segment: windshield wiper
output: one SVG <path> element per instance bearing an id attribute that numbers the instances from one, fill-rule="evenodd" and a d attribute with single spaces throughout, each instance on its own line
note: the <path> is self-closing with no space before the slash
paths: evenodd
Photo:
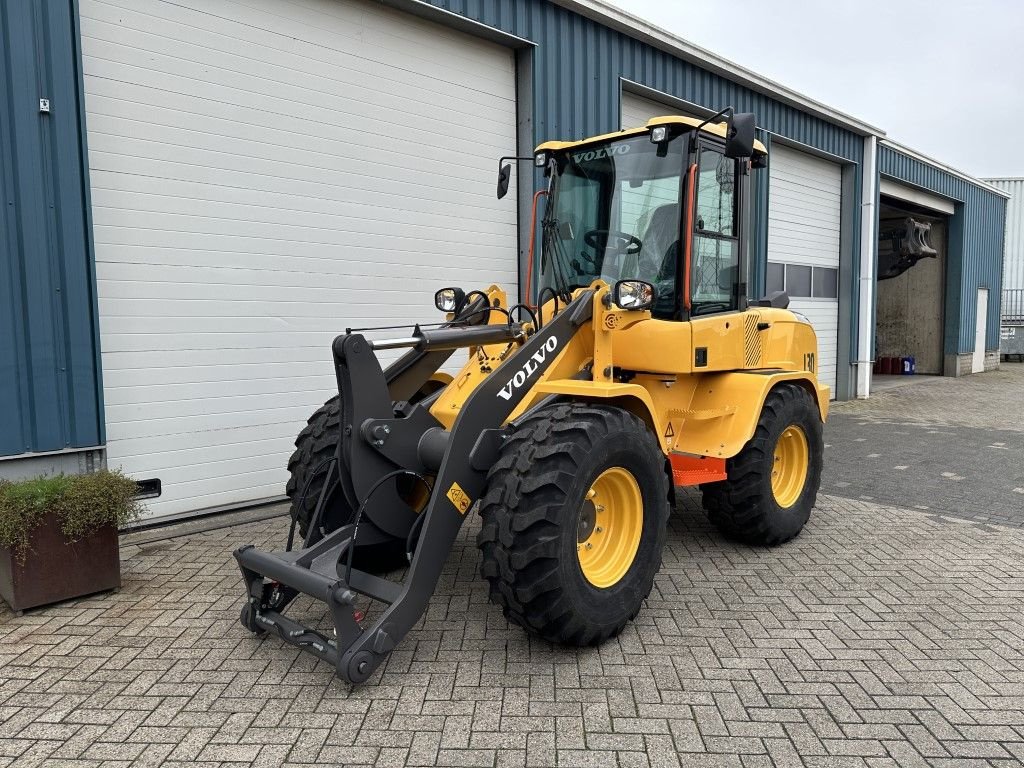
<path id="1" fill-rule="evenodd" d="M 566 271 L 570 267 L 569 257 L 562 242 L 558 231 L 559 227 L 559 221 L 552 217 L 545 217 L 542 226 L 543 239 L 542 244 L 542 255 L 547 255 L 551 264 L 558 294 L 567 303 L 571 297 L 571 289 Z"/>

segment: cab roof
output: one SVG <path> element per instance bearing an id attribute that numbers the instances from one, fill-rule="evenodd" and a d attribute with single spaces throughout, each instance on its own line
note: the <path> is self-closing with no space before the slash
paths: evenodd
<path id="1" fill-rule="evenodd" d="M 591 137 L 576 141 L 547 141 L 538 145 L 535 151 L 559 151 L 647 133 L 653 127 L 663 125 L 680 125 L 692 129 L 700 125 L 703 121 L 699 119 L 677 115 L 652 117 L 643 127 L 624 129 L 614 132 Z M 709 123 L 703 126 L 700 132 L 711 134 L 722 138 L 726 138 L 727 123 L 723 121 L 718 123 Z M 755 153 L 766 155 L 767 151 L 765 145 L 761 142 L 755 139 L 754 146 Z"/>

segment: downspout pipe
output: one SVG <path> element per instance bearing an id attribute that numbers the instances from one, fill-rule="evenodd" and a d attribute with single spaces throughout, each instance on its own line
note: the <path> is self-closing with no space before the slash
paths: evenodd
<path id="1" fill-rule="evenodd" d="M 876 255 L 877 243 L 876 235 L 878 187 L 877 138 L 874 134 L 864 137 L 861 218 L 861 244 L 858 299 L 856 382 L 855 396 L 859 399 L 868 399 L 870 392 L 873 362 L 872 353 L 874 330 L 874 308 L 877 271 Z"/>

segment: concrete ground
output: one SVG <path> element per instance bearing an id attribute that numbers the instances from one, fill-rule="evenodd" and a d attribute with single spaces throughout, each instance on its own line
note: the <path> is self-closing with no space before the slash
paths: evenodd
<path id="1" fill-rule="evenodd" d="M 599 648 L 563 649 L 528 637 L 488 604 L 473 540 L 479 523 L 470 520 L 452 552 L 427 616 L 368 683 L 354 690 L 334 679 L 327 666 L 273 639 L 254 639 L 236 623 L 243 590 L 230 551 L 243 542 L 276 547 L 283 539 L 287 521 L 277 517 L 203 532 L 196 523 L 158 534 L 143 531 L 123 538 L 123 590 L 15 617 L 0 607 L 0 765 L 37 766 L 253 765 L 714 766 L 1018 766 L 1024 763 L 1024 530 L 992 520 L 1018 521 L 1024 495 L 1003 490 L 1006 452 L 1019 464 L 1024 368 L 960 380 L 936 380 L 890 390 L 871 402 L 838 405 L 827 432 L 829 458 L 819 505 L 803 535 L 778 549 L 758 549 L 728 543 L 708 526 L 693 493 L 681 493 L 660 574 L 644 610 L 619 638 Z M 311 622 L 323 613 L 308 601 L 296 607 Z M 973 492 L 986 495 L 969 509 L 957 505 Z M 922 445 L 918 466 L 907 457 L 910 445 Z"/>

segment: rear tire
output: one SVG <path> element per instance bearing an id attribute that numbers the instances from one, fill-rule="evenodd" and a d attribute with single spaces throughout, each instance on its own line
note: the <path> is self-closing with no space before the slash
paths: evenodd
<path id="1" fill-rule="evenodd" d="M 335 455 L 340 435 L 340 419 L 341 409 L 340 396 L 336 395 L 314 412 L 295 440 L 296 448 L 288 462 L 290 476 L 286 486 L 286 493 L 291 502 L 290 512 L 303 539 L 307 534 L 311 520 Z M 353 554 L 353 567 L 375 573 L 386 573 L 407 565 L 404 540 L 395 539 L 378 544 L 358 546 Z M 320 526 L 325 534 L 353 521 L 355 512 L 347 502 L 340 487 L 336 483 L 329 496 Z"/>
<path id="2" fill-rule="evenodd" d="M 703 505 L 711 522 L 727 536 L 750 544 L 772 546 L 786 542 L 798 535 L 807 521 L 815 504 L 821 476 L 823 446 L 821 418 L 817 405 L 807 390 L 796 384 L 784 384 L 770 392 L 766 399 L 754 434 L 738 455 L 726 461 L 727 480 L 701 486 Z"/>
<path id="3" fill-rule="evenodd" d="M 481 575 L 489 582 L 490 600 L 501 607 L 507 619 L 552 642 L 580 646 L 597 644 L 620 633 L 628 621 L 635 617 L 652 588 L 654 576 L 660 567 L 669 510 L 669 485 L 664 455 L 646 424 L 629 412 L 613 407 L 575 404 L 546 407 L 524 418 L 502 446 L 501 455 L 489 473 L 487 490 L 481 502 L 482 528 L 477 541 L 482 553 Z"/>

